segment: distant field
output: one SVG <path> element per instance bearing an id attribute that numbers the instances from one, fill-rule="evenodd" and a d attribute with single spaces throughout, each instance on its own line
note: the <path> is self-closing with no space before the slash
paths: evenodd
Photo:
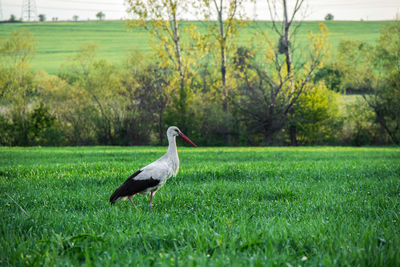
<path id="1" fill-rule="evenodd" d="M 155 195 L 153 213 L 148 212 L 148 196 L 136 196 L 137 211 L 129 202 L 119 202 L 111 207 L 108 202 L 109 196 L 131 173 L 162 155 L 167 148 L 147 147 L 110 147 L 16 148 L 0 147 L 0 266 L 261 266 L 400 266 L 400 148 L 294 147 L 239 148 L 192 148 L 180 147 L 181 168 L 177 177 L 172 179 Z M 28 218 L 6 193 L 30 214 Z"/>
<path id="2" fill-rule="evenodd" d="M 123 21 L 90 21 L 86 22 L 57 22 L 35 23 L 4 23 L 0 24 L 0 38 L 7 37 L 10 32 L 24 28 L 28 29 L 33 34 L 37 41 L 37 53 L 32 62 L 33 69 L 43 69 L 51 73 L 56 73 L 59 69 L 60 65 L 63 63 L 76 52 L 80 44 L 91 42 L 98 44 L 99 48 L 99 57 L 104 58 L 114 63 L 119 62 L 123 59 L 130 50 L 136 50 L 142 52 L 149 52 L 150 50 L 148 43 L 149 37 L 147 33 L 141 29 L 136 29 L 131 32 L 129 32 Z M 374 42 L 379 36 L 379 31 L 383 25 L 391 23 L 390 21 L 366 22 L 350 22 L 335 21 L 331 22 L 325 22 L 330 31 L 330 42 L 335 50 L 341 39 L 345 39 L 360 40 L 370 42 Z M 243 29 L 239 42 L 245 42 L 251 35 L 252 31 L 259 29 L 270 29 L 270 22 L 257 22 Z M 306 40 L 308 30 L 317 31 L 319 22 L 304 22 L 302 27 L 299 33 L 301 41 Z M 197 22 L 197 25 L 204 31 L 205 27 L 204 23 Z"/>

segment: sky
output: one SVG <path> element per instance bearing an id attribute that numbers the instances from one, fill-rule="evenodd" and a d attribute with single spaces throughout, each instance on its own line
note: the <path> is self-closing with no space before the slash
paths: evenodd
<path id="1" fill-rule="evenodd" d="M 31 6 L 36 4 L 37 15 L 44 14 L 47 20 L 52 20 L 52 18 L 58 18 L 58 20 L 72 20 L 73 16 L 77 15 L 80 20 L 95 20 L 97 12 L 102 11 L 105 15 L 105 20 L 116 20 L 130 18 L 126 11 L 125 0 L 23 0 L 0 0 L 0 20 L 7 20 L 13 13 L 18 19 L 22 16 L 23 4 L 27 5 L 30 1 Z M 303 7 L 304 13 L 298 18 L 304 20 L 323 20 L 327 13 L 333 14 L 335 20 L 392 20 L 400 15 L 400 0 L 305 0 Z M 247 17 L 262 20 L 270 20 L 266 0 L 258 0 L 256 4 L 250 3 L 246 4 L 245 11 Z M 186 14 L 186 19 L 197 19 L 194 15 L 190 14 Z M 288 0 L 288 2 L 293 2 L 293 0 Z"/>

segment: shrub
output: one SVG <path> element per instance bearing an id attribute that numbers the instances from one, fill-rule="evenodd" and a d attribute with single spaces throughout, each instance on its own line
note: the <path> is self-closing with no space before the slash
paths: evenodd
<path id="1" fill-rule="evenodd" d="M 294 111 L 291 115 L 288 123 L 287 130 L 292 135 L 293 127 L 295 127 L 296 140 L 291 140 L 291 144 L 296 143 L 305 145 L 326 144 L 336 143 L 338 139 L 338 133 L 340 132 L 342 125 L 342 115 L 340 111 L 338 100 L 340 96 L 339 94 L 331 91 L 322 83 L 314 85 L 312 89 L 308 90 L 300 96 L 294 107 Z M 293 139 L 294 135 L 290 137 Z"/>
<path id="2" fill-rule="evenodd" d="M 343 139 L 344 143 L 348 145 L 359 146 L 377 144 L 379 143 L 379 128 L 375 122 L 375 117 L 373 111 L 365 102 L 360 96 L 351 96 L 354 100 L 346 104 L 345 109 L 345 117 L 343 131 Z"/>

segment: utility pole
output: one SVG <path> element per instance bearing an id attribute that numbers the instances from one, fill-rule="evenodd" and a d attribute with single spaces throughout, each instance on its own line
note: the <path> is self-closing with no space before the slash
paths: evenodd
<path id="1" fill-rule="evenodd" d="M 22 21 L 36 21 L 37 19 L 37 11 L 36 4 L 35 0 L 23 0 L 22 10 L 22 14 L 21 17 Z"/>

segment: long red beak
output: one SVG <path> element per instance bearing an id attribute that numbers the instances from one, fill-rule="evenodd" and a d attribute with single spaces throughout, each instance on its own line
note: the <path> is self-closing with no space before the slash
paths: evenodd
<path id="1" fill-rule="evenodd" d="M 197 145 L 192 142 L 189 138 L 182 133 L 179 133 L 179 137 L 180 137 L 184 140 L 190 144 L 194 147 L 197 147 Z"/>

